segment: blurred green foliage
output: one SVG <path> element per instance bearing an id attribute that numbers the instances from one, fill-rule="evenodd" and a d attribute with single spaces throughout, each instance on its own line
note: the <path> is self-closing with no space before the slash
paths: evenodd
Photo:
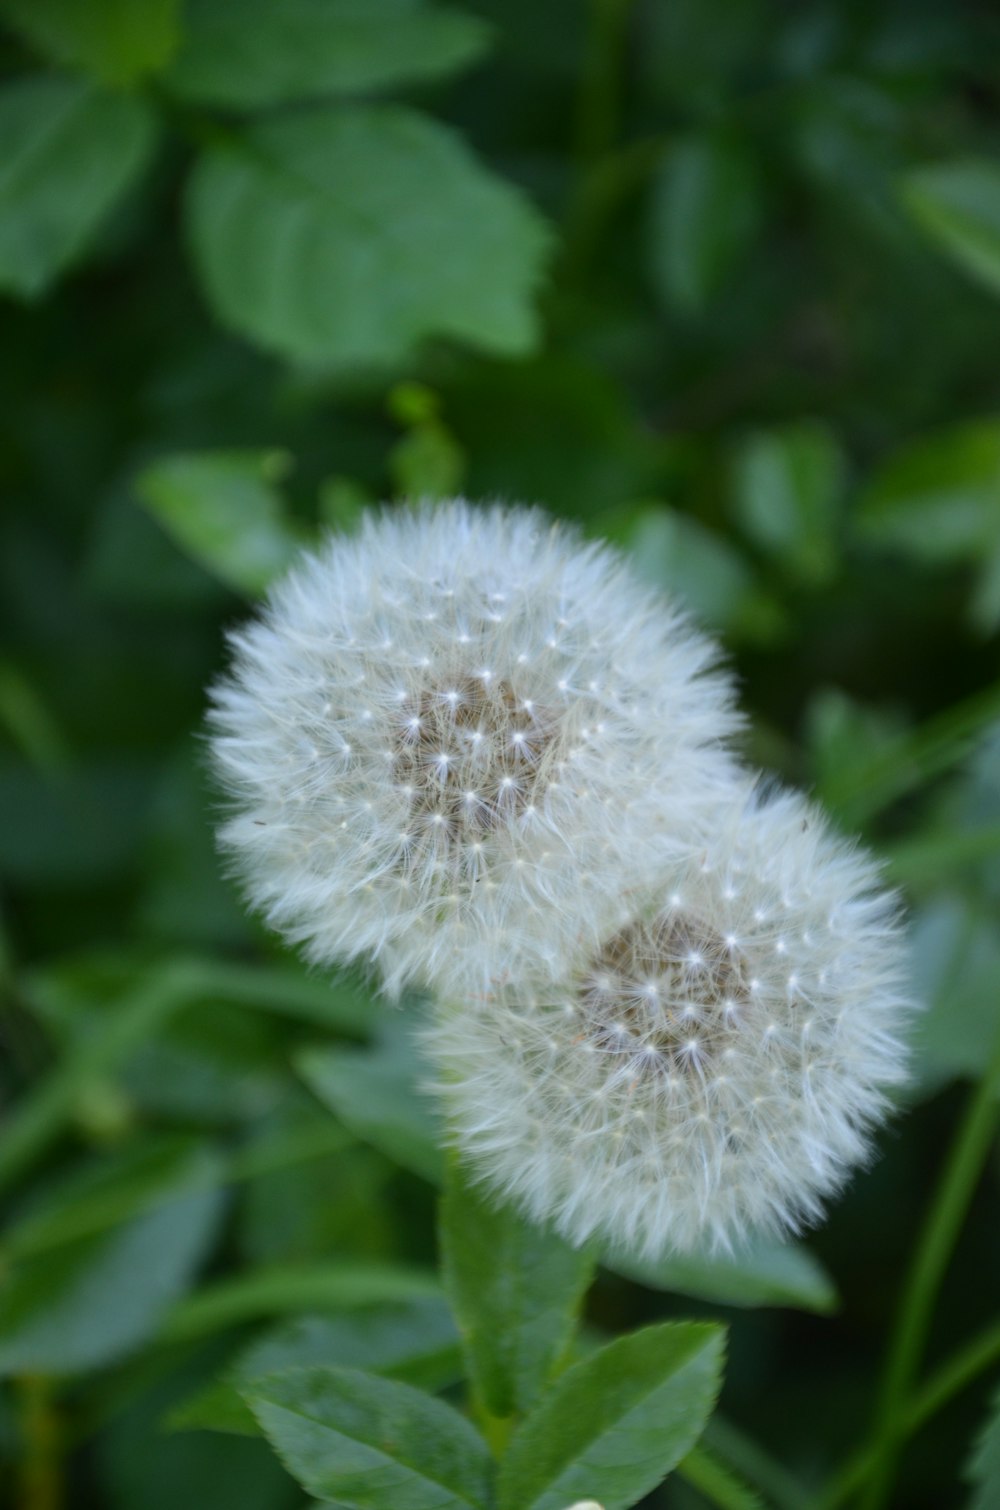
<path id="1" fill-rule="evenodd" d="M 350 1413 L 360 1442 L 385 1410 L 401 1421 L 392 1506 L 421 1505 L 432 1451 L 454 1505 L 482 1503 L 487 1449 L 454 1407 L 468 1376 L 495 1449 L 509 1401 L 528 1411 L 551 1373 L 575 1358 L 513 1438 L 499 1489 L 502 1510 L 568 1505 L 621 1448 L 614 1416 L 590 1420 L 596 1380 L 621 1379 L 620 1405 L 656 1472 L 621 1471 L 602 1495 L 628 1505 L 681 1461 L 650 1507 L 835 1505 L 864 1485 L 874 1377 L 940 1152 L 998 1037 L 1000 962 L 1000 16 L 978 0 L 800 0 L 463 0 L 462 6 L 403 0 L 0 0 L 0 880 L 4 886 L 0 959 L 0 1503 L 22 1510 L 296 1509 L 311 1495 L 352 1495 L 329 1448 Z M 366 503 L 455 492 L 537 502 L 631 552 L 638 572 L 682 598 L 722 640 L 744 683 L 747 758 L 812 790 L 880 850 L 912 913 L 916 982 L 926 1002 L 907 1113 L 808 1248 L 770 1244 L 731 1260 L 638 1268 L 607 1254 L 573 1335 L 583 1264 L 449 1187 L 436 1277 L 435 1192 L 444 1167 L 408 1033 L 359 980 L 311 978 L 246 916 L 217 864 L 200 732 L 205 686 L 223 662 L 223 631 L 318 528 L 351 531 Z M 1000 1505 L 996 1371 L 1000 1227 L 995 1156 L 977 1193 L 937 1308 L 923 1393 L 913 1397 L 895 1505 Z M 535 1295 L 498 1287 L 490 1252 L 536 1269 Z M 696 1450 L 720 1363 L 719 1316 L 730 1326 L 722 1408 Z M 609 1341 L 641 1323 L 697 1322 Z"/>

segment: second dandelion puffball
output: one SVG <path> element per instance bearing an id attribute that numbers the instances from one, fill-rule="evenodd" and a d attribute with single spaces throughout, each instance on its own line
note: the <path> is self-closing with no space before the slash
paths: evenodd
<path id="1" fill-rule="evenodd" d="M 819 1216 L 823 1202 L 867 1154 L 871 1130 L 887 1110 L 886 1092 L 903 1078 L 902 1026 L 907 1013 L 896 912 L 869 859 L 829 833 L 821 816 L 798 795 L 760 797 L 746 785 L 721 807 L 699 853 L 663 870 L 658 884 L 632 890 L 627 917 L 612 903 L 601 940 L 582 943 L 574 967 L 562 979 L 522 979 L 482 1011 L 465 1004 L 442 1011 L 426 1036 L 458 1149 L 475 1175 L 578 1244 L 592 1236 L 645 1257 L 730 1247 L 753 1232 L 794 1230 Z"/>

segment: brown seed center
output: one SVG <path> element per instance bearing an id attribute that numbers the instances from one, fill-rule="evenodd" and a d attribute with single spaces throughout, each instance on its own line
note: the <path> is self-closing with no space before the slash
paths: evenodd
<path id="1" fill-rule="evenodd" d="M 746 966 L 734 941 L 728 941 L 698 919 L 671 913 L 653 920 L 631 923 L 606 943 L 581 978 L 578 994 L 590 1040 L 600 1051 L 632 1061 L 637 1073 L 673 1073 L 698 1074 L 717 1059 L 739 1023 L 751 996 Z"/>
<path id="2" fill-rule="evenodd" d="M 511 817 L 524 812 L 541 793 L 543 760 L 555 737 L 555 724 L 546 711 L 519 697 L 508 681 L 461 676 L 411 696 L 400 707 L 396 723 L 393 754 L 393 777 L 408 799 L 411 829 L 422 838 L 456 852 L 466 843 L 475 843 Z"/>

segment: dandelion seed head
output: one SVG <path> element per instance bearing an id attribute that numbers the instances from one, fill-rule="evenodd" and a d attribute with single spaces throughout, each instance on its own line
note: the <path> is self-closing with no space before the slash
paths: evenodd
<path id="1" fill-rule="evenodd" d="M 653 887 L 634 894 L 632 919 L 610 922 L 599 943 L 582 941 L 575 968 L 555 982 L 538 978 L 512 983 L 483 1010 L 461 1003 L 442 1011 L 426 1036 L 457 1147 L 481 1179 L 578 1243 L 594 1236 L 647 1257 L 729 1248 L 752 1232 L 794 1230 L 819 1218 L 823 1203 L 869 1153 L 872 1132 L 887 1110 L 887 1091 L 906 1077 L 900 1031 L 909 1013 L 902 946 L 892 897 L 879 890 L 876 866 L 864 854 L 832 836 L 805 800 L 789 793 L 764 800 L 746 788 L 719 808 L 707 839 L 709 866 L 693 850 Z M 837 940 L 817 926 L 833 907 L 843 921 Z M 778 933 L 776 900 L 786 898 Z"/>
<path id="2" fill-rule="evenodd" d="M 331 539 L 278 582 L 261 614 L 232 636 L 233 664 L 214 690 L 211 722 L 214 765 L 233 802 L 220 837 L 251 901 L 274 926 L 318 963 L 373 958 L 390 995 L 415 980 L 454 994 L 487 992 L 498 975 L 564 959 L 654 849 L 681 848 L 697 815 L 733 777 L 726 742 L 737 724 L 729 679 L 713 668 L 715 650 L 676 609 L 638 584 L 618 557 L 527 509 L 475 509 L 460 502 L 370 515 L 357 537 Z M 665 793 L 663 818 L 649 822 L 650 787 Z"/>

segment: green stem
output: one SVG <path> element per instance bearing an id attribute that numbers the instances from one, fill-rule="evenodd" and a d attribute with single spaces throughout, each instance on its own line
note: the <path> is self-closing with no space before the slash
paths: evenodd
<path id="1" fill-rule="evenodd" d="M 935 1372 L 919 1393 L 906 1414 L 903 1428 L 908 1435 L 922 1425 L 993 1363 L 1000 1361 L 1000 1321 L 973 1342 L 957 1352 Z"/>
<path id="2" fill-rule="evenodd" d="M 954 1141 L 928 1214 L 900 1303 L 886 1359 L 872 1448 L 876 1463 L 863 1504 L 866 1510 L 882 1510 L 890 1492 L 901 1445 L 900 1426 L 911 1384 L 922 1357 L 932 1317 L 934 1305 L 1000 1119 L 1000 1043 L 990 1065 L 972 1097 Z"/>
<path id="3" fill-rule="evenodd" d="M 479 1403 L 475 1410 L 476 1420 L 494 1458 L 499 1462 L 504 1456 L 517 1421 L 514 1416 L 500 1417 L 494 1415 Z"/>
<path id="4" fill-rule="evenodd" d="M 16 1505 L 18 1510 L 58 1510 L 64 1502 L 59 1422 L 53 1406 L 51 1380 L 41 1375 L 27 1375 L 17 1381 L 23 1449 Z"/>
<path id="5" fill-rule="evenodd" d="M 709 1422 L 700 1441 L 752 1485 L 779 1510 L 805 1510 L 811 1502 L 806 1491 L 783 1466 L 756 1441 L 716 1411 Z"/>
<path id="6" fill-rule="evenodd" d="M 690 1451 L 677 1465 L 674 1472 L 694 1487 L 708 1502 L 719 1510 L 763 1510 L 763 1501 L 755 1490 L 750 1489 L 735 1476 L 733 1472 L 700 1444 Z"/>
<path id="7" fill-rule="evenodd" d="M 914 1433 L 992 1364 L 1000 1361 L 1000 1321 L 972 1342 L 959 1350 L 934 1373 L 907 1408 L 902 1419 L 894 1428 L 897 1446 Z M 852 1495 L 869 1477 L 879 1462 L 878 1454 L 872 1447 L 868 1447 L 851 1459 L 815 1503 L 814 1510 L 834 1510 Z"/>

